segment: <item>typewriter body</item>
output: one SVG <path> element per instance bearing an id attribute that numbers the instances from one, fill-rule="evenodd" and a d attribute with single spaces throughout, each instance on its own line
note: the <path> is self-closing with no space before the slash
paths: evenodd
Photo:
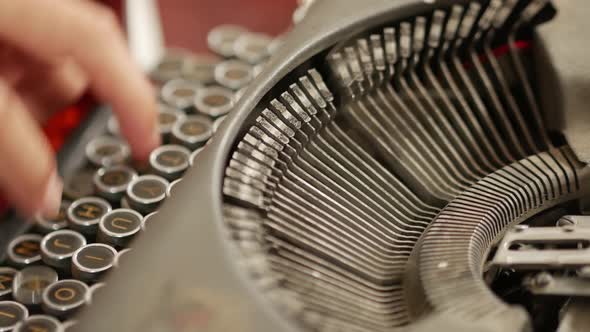
<path id="1" fill-rule="evenodd" d="M 118 224 L 103 216 L 94 242 L 117 249 L 107 277 L 88 276 L 83 260 L 89 255 L 78 254 L 78 261 L 69 261 L 71 273 L 59 274 L 46 287 L 60 281 L 82 280 L 87 288 L 99 284 L 74 316 L 55 315 L 63 321 L 75 320 L 71 331 L 500 331 L 585 331 L 590 329 L 590 227 L 589 207 L 590 113 L 586 109 L 590 75 L 585 34 L 590 8 L 584 1 L 506 0 L 476 1 L 326 1 L 315 1 L 246 89 L 233 74 L 242 69 L 233 58 L 214 69 L 227 75 L 226 89 L 241 92 L 229 109 L 198 106 L 198 94 L 211 93 L 217 106 L 234 97 L 200 85 L 186 106 L 187 79 L 174 82 L 162 77 L 162 99 L 171 111 L 193 107 L 183 119 L 195 120 L 184 136 L 176 124 L 168 140 L 180 149 L 165 149 L 154 157 L 164 167 L 138 171 L 148 187 L 167 182 L 154 197 L 134 197 L 135 180 L 121 191 L 109 191 L 128 214 L 135 210 L 141 233 L 129 244 L 107 231 Z M 63 150 L 62 172 L 72 172 L 88 159 L 88 142 L 113 129 L 108 113 L 98 111 L 69 150 Z M 26 227 L 15 221 L 5 237 L 8 244 Z M 87 237 L 89 231 L 73 217 L 67 228 Z M 166 163 L 166 154 L 187 159 L 184 169 Z M 232 108 L 206 145 L 212 131 L 202 133 Z M 26 268 L 47 267 L 46 258 L 42 264 L 24 264 Z M 44 300 L 33 304 L 47 310 Z"/>

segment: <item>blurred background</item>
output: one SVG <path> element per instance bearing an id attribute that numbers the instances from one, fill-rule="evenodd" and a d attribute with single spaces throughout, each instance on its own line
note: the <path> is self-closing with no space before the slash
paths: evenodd
<path id="1" fill-rule="evenodd" d="M 242 26 L 251 31 L 256 32 L 266 33 L 274 37 L 286 32 L 293 24 L 292 15 L 298 4 L 298 0 L 159 0 L 158 3 L 165 43 L 167 48 L 182 48 L 198 54 L 211 53 L 207 46 L 207 34 L 214 27 L 223 24 L 233 24 Z M 57 114 L 45 124 L 44 129 L 55 151 L 59 149 L 72 131 L 79 123 L 95 102 L 90 98 L 85 98 L 77 104 Z M 125 5 L 123 0 L 102 0 L 102 2 L 113 8 L 119 15 L 124 26 L 124 11 Z M 0 213 L 3 204 L 0 199 Z M 132 1 L 145 1 L 143 0 L 128 0 Z"/>
<path id="2" fill-rule="evenodd" d="M 209 30 L 218 25 L 227 23 L 243 26 L 251 31 L 267 33 L 276 36 L 286 31 L 292 25 L 292 16 L 297 4 L 297 0 L 160 0 L 159 2 L 165 40 L 168 47 L 183 48 L 199 53 L 207 52 L 206 36 Z"/>
<path id="3" fill-rule="evenodd" d="M 167 48 L 178 48 L 185 49 L 197 54 L 212 54 L 207 45 L 207 35 L 210 30 L 219 25 L 230 24 L 241 26 L 252 32 L 265 33 L 275 37 L 287 31 L 293 25 L 293 14 L 300 1 L 294 0 L 157 0 L 165 44 Z M 53 148 L 58 151 L 79 124 L 94 107 L 96 103 L 90 96 L 86 96 L 76 104 L 56 114 L 44 124 L 44 130 Z M 125 27 L 124 16 L 125 0 L 100 0 L 100 2 L 112 7 L 118 14 L 121 19 L 121 24 Z M 0 218 L 7 206 L 0 196 Z M 139 4 L 150 2 L 145 0 L 126 0 L 135 1 Z"/>

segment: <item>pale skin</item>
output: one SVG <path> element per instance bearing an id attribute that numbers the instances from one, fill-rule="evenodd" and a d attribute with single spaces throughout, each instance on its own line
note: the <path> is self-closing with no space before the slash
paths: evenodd
<path id="1" fill-rule="evenodd" d="M 88 0 L 0 0 L 0 192 L 24 215 L 32 216 L 39 213 L 49 217 L 57 215 L 64 183 L 57 173 L 55 156 L 41 129 L 42 123 L 55 111 L 75 101 L 88 89 L 99 99 L 111 105 L 118 118 L 120 130 L 132 148 L 134 159 L 146 160 L 150 151 L 160 144 L 160 137 L 158 133 L 155 95 L 149 82 L 131 58 L 121 29 L 114 13 L 106 7 Z"/>

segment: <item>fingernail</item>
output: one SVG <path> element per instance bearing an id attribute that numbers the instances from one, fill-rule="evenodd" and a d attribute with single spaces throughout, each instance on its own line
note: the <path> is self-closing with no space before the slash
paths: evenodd
<path id="1" fill-rule="evenodd" d="M 51 177 L 47 185 L 43 200 L 43 204 L 41 208 L 41 212 L 45 217 L 50 218 L 56 217 L 58 215 L 61 202 L 63 187 L 63 183 L 55 171 Z"/>

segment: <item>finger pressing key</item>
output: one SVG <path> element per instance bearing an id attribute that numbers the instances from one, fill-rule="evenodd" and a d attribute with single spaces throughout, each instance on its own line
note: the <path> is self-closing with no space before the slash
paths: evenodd
<path id="1" fill-rule="evenodd" d="M 61 58 L 70 57 L 88 77 L 90 86 L 96 95 L 112 105 L 115 112 L 118 116 L 121 130 L 132 148 L 136 159 L 145 160 L 149 154 L 160 142 L 156 119 L 156 102 L 154 93 L 149 82 L 131 57 L 115 14 L 105 7 L 90 1 L 70 1 L 60 2 L 28 0 L 0 2 L 0 38 L 43 61 L 51 63 Z M 20 126 L 11 123 L 11 127 L 16 128 L 29 139 L 31 133 Z M 29 156 L 35 156 L 38 165 L 40 156 L 33 151 L 28 151 Z M 51 30 L 51 43 L 47 42 L 47 30 Z M 56 212 L 59 204 L 55 205 Z"/>
<path id="2" fill-rule="evenodd" d="M 60 208 L 58 214 L 55 218 L 47 218 L 41 215 L 36 216 L 34 219 L 36 226 L 36 230 L 41 233 L 46 234 L 67 227 L 67 215 L 66 217 L 67 210 L 71 202 L 66 200 L 63 200 L 60 205 Z"/>

